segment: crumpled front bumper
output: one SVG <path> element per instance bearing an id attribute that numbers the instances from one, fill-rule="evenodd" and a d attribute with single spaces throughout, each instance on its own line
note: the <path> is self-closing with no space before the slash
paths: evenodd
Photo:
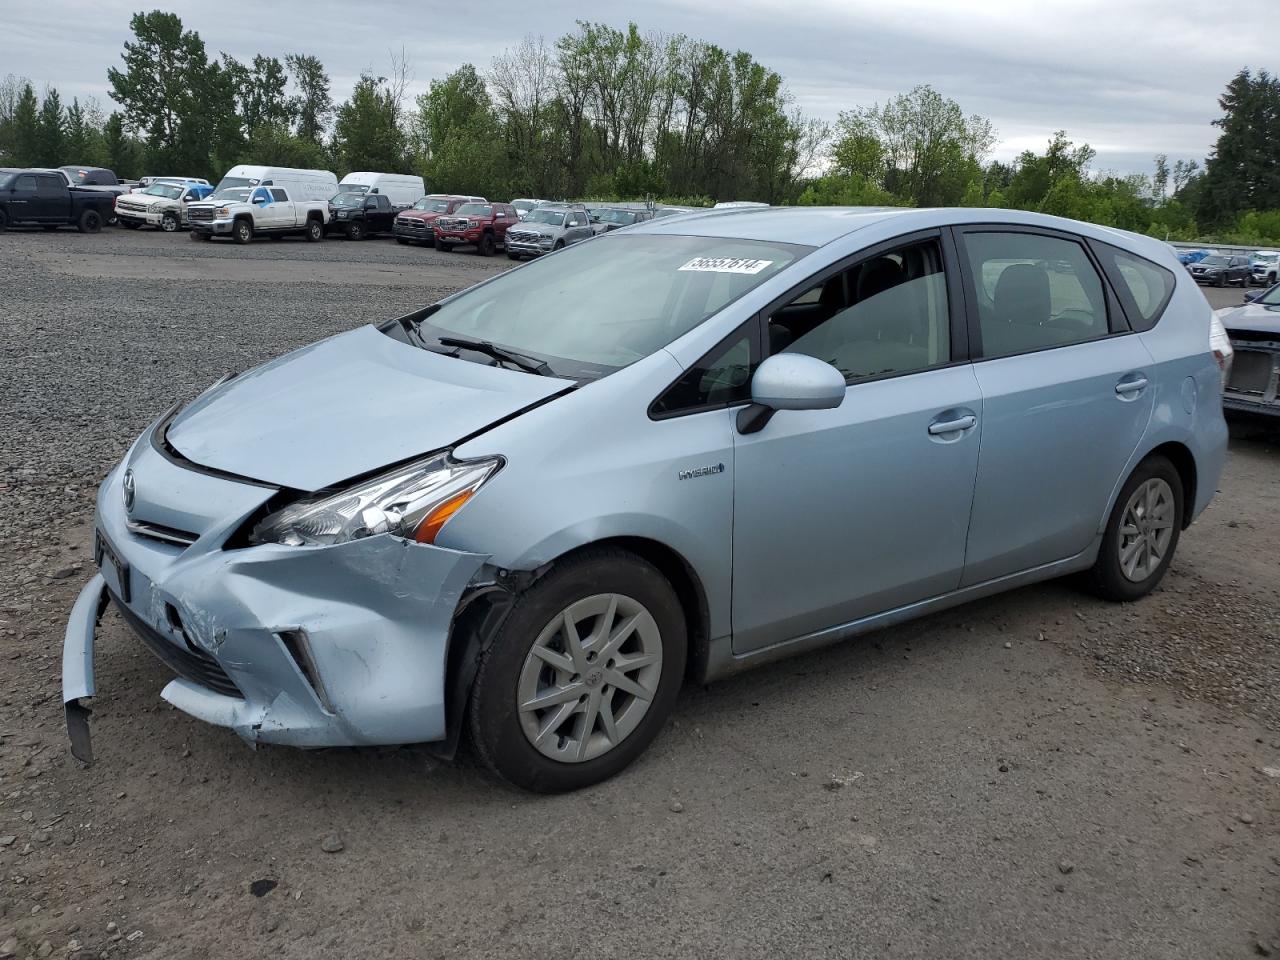
<path id="1" fill-rule="evenodd" d="M 190 220 L 189 225 L 190 229 L 198 233 L 216 235 L 230 235 L 234 226 L 234 219 L 216 219 L 214 220 Z"/>
<path id="2" fill-rule="evenodd" d="M 257 546 L 227 551 L 213 534 L 185 547 L 152 539 L 131 529 L 122 504 L 120 466 L 107 478 L 100 491 L 95 531 L 106 539 L 98 574 L 85 586 L 69 617 L 63 652 L 63 695 L 74 756 L 91 759 L 86 708 L 78 701 L 95 693 L 93 658 L 97 623 L 108 602 L 119 605 L 131 627 L 178 675 L 160 695 L 181 710 L 210 723 L 231 728 L 247 741 L 313 747 L 438 741 L 446 736 L 445 705 L 447 652 L 453 618 L 462 595 L 487 558 L 383 535 L 329 547 Z M 242 485 L 219 478 L 206 478 L 163 460 L 147 448 L 137 483 L 164 484 L 166 471 L 180 471 L 204 484 Z M 126 568 L 121 575 L 111 554 Z"/>

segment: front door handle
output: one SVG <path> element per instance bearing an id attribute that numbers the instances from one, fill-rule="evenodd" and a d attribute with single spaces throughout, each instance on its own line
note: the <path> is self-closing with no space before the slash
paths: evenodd
<path id="1" fill-rule="evenodd" d="M 934 436 L 958 432 L 970 429 L 977 423 L 976 415 L 967 415 L 948 421 L 936 421 L 930 424 L 928 430 L 929 434 Z"/>
<path id="2" fill-rule="evenodd" d="M 1148 386 L 1149 380 L 1144 376 L 1137 376 L 1130 379 L 1125 379 L 1116 384 L 1115 390 L 1116 394 L 1123 398 L 1128 398 L 1137 394 Z"/>

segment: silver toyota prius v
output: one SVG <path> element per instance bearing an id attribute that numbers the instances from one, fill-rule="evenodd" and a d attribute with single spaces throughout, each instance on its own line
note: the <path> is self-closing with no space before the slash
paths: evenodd
<path id="1" fill-rule="evenodd" d="M 1221 372 L 1209 345 L 1210 307 L 1163 242 L 1082 223 L 1005 210 L 745 209 L 678 215 L 610 233 L 510 271 L 381 326 L 362 326 L 225 379 L 155 421 L 101 485 L 94 528 L 97 573 L 79 596 L 67 624 L 62 684 L 73 754 L 88 761 L 95 626 L 109 604 L 176 676 L 160 694 L 178 709 L 256 742 L 311 747 L 432 742 L 449 755 L 465 729 L 480 759 L 505 781 L 539 792 L 575 789 L 618 773 L 642 752 L 669 718 L 685 675 L 702 682 L 1016 586 L 1078 572 L 1104 598 L 1131 602 L 1155 588 L 1169 566 L 1181 532 L 1214 496 L 1226 451 Z"/>

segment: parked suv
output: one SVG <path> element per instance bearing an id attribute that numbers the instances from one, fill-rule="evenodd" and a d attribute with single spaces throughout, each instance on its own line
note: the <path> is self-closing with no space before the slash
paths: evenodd
<path id="1" fill-rule="evenodd" d="M 479 255 L 492 256 L 499 246 L 504 246 L 508 228 L 519 221 L 517 211 L 513 205 L 501 203 L 468 203 L 459 206 L 453 213 L 439 216 L 435 223 L 436 247 L 443 252 L 449 252 L 454 246 L 472 244 Z"/>
<path id="2" fill-rule="evenodd" d="M 485 198 L 459 195 L 432 194 L 421 198 L 409 209 L 399 212 L 394 221 L 393 232 L 399 243 L 424 243 L 429 246 L 435 246 L 435 236 L 434 225 L 439 216 L 455 212 L 461 205 L 471 202 L 485 203 Z"/>
<path id="3" fill-rule="evenodd" d="M 594 235 L 587 208 L 581 204 L 548 204 L 534 208 L 519 224 L 508 231 L 506 247 L 509 258 L 515 260 L 551 252 L 590 238 Z"/>
<path id="4" fill-rule="evenodd" d="M 1235 283 L 1245 286 L 1249 285 L 1252 273 L 1249 256 L 1214 254 L 1188 266 L 1188 270 L 1197 283 L 1210 284 L 1220 287 Z"/>
<path id="5" fill-rule="evenodd" d="M 368 235 L 391 232 L 396 212 L 389 197 L 383 194 L 368 194 L 360 192 L 342 192 L 330 199 L 328 230 L 344 232 L 347 239 L 360 240 Z"/>
<path id="6" fill-rule="evenodd" d="M 213 191 L 213 187 L 200 183 L 178 183 L 160 179 L 139 193 L 122 194 L 115 199 L 115 213 L 120 223 L 127 228 L 136 229 L 144 225 L 152 226 L 165 232 L 174 232 L 188 225 L 188 204 L 207 198 Z"/>
<path id="7" fill-rule="evenodd" d="M 596 232 L 610 232 L 625 226 L 629 226 L 653 219 L 653 210 L 645 209 L 614 207 L 596 207 L 591 210 L 591 220 L 596 226 Z"/>

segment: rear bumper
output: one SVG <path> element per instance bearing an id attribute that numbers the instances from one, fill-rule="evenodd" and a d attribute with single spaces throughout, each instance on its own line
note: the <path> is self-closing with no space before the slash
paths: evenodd
<path id="1" fill-rule="evenodd" d="M 63 697 L 74 756 L 89 760 L 88 712 L 79 700 L 95 695 L 94 652 L 97 622 L 108 602 L 117 605 L 131 629 L 178 676 L 162 689 L 162 698 L 192 716 L 233 730 L 250 744 L 260 742 L 309 747 L 386 744 L 440 740 L 446 737 L 445 701 L 447 652 L 453 618 L 463 593 L 487 557 L 413 543 L 386 534 L 331 547 L 298 548 L 269 545 L 230 550 L 198 540 L 186 548 L 131 532 L 122 505 L 120 467 L 103 482 L 95 525 L 124 569 L 104 553 L 100 572 L 85 586 L 68 619 L 63 654 Z M 138 467 L 139 484 L 166 480 Z"/>

